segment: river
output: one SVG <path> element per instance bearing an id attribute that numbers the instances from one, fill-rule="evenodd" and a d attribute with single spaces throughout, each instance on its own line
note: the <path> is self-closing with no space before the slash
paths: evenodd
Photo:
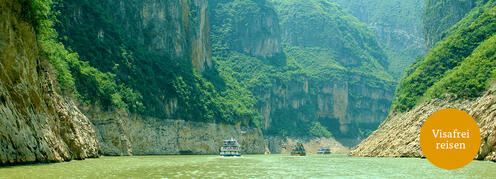
<path id="1" fill-rule="evenodd" d="M 496 177 L 496 162 L 474 161 L 465 167 L 457 170 L 445 170 L 437 168 L 424 159 L 410 158 L 373 158 L 351 157 L 344 155 L 311 155 L 304 157 L 295 157 L 281 154 L 279 155 L 245 155 L 240 158 L 222 158 L 217 156 L 199 155 L 146 156 L 105 157 L 60 163 L 26 165 L 0 168 L 0 178 L 193 178 L 203 178 L 207 177 L 224 178 L 231 178 L 235 177 L 248 178 L 330 178 L 334 177 L 355 178 L 415 178 L 422 177 L 433 178 L 492 178 Z"/>

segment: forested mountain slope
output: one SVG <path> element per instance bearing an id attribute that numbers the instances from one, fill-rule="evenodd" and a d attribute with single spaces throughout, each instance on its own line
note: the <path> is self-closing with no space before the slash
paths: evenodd
<path id="1" fill-rule="evenodd" d="M 343 148 L 334 138 L 348 146 L 353 146 L 369 135 L 388 115 L 401 69 L 423 51 L 418 16 L 422 3 L 413 0 L 384 2 L 374 1 L 378 9 L 395 8 L 394 13 L 384 14 L 365 4 L 335 0 L 156 0 L 100 0 L 0 0 L 1 17 L 0 36 L 0 118 L 2 125 L 0 129 L 0 159 L 3 164 L 69 160 L 104 155 L 197 154 L 216 154 L 223 139 L 234 137 L 240 142 L 244 153 L 279 152 L 286 137 L 297 139 L 313 139 L 322 137 L 334 145 Z M 402 81 L 394 108 L 395 113 L 410 110 L 421 102 L 453 92 L 441 90 L 475 85 L 470 91 L 454 95 L 461 98 L 474 98 L 482 95 L 493 74 L 480 75 L 475 81 L 461 78 L 491 67 L 490 51 L 484 50 L 492 44 L 484 40 L 491 38 L 493 30 L 490 8 L 492 1 L 477 1 L 469 15 L 444 33 L 450 37 L 440 42 L 426 57 L 415 64 Z M 427 3 L 431 9 L 445 13 L 434 3 Z M 454 18 L 469 11 L 464 5 Z M 426 74 L 425 81 L 415 79 Z M 447 54 L 456 57 L 446 61 Z M 488 56 L 487 61 L 476 60 Z M 477 39 L 465 38 L 467 34 Z"/>
<path id="2" fill-rule="evenodd" d="M 372 156 L 413 156 L 418 157 L 422 156 L 418 138 L 421 126 L 427 116 L 439 109 L 450 107 L 458 108 L 466 111 L 473 116 L 481 128 L 482 144 L 477 159 L 495 160 L 496 152 L 494 136 L 495 123 L 494 119 L 495 105 L 494 88 L 496 76 L 496 2 L 490 0 L 479 2 L 476 7 L 464 11 L 471 11 L 461 20 L 444 33 L 449 35 L 437 43 L 424 58 L 418 61 L 407 71 L 407 75 L 401 80 L 392 109 L 391 113 L 383 124 L 367 139 L 363 142 L 353 151 L 351 155 Z M 429 5 L 426 9 L 432 9 Z M 441 7 L 440 11 L 445 11 Z"/>
<path id="3" fill-rule="evenodd" d="M 386 57 L 370 29 L 330 1 L 210 1 L 211 13 L 211 38 L 213 46 L 213 60 L 221 74 L 226 72 L 244 88 L 248 89 L 256 98 L 258 111 L 262 116 L 261 125 L 267 135 L 286 136 L 329 136 L 326 131 L 330 131 L 338 140 L 352 146 L 376 127 L 387 114 L 391 101 L 394 83 L 393 78 L 384 70 L 388 64 Z M 266 49 L 263 52 L 256 49 Z"/>
<path id="4" fill-rule="evenodd" d="M 83 103 L 81 107 L 96 126 L 103 153 L 107 155 L 195 153 L 200 154 L 214 154 L 217 150 L 216 146 L 227 136 L 238 138 L 246 153 L 262 153 L 264 145 L 259 125 L 259 116 L 254 107 L 255 103 L 249 93 L 230 81 L 224 79 L 214 67 L 211 57 L 210 31 L 208 2 L 204 0 L 194 1 L 79 1 L 65 0 L 58 1 L 54 8 L 60 12 L 57 16 L 58 22 L 55 27 L 59 34 L 59 40 L 79 54 L 80 58 L 86 66 L 94 67 L 94 71 L 102 71 L 101 75 L 93 76 L 92 71 L 79 70 L 75 67 L 70 68 L 75 81 L 78 96 Z M 225 87 L 219 87 L 215 83 L 220 80 Z M 241 131 L 251 131 L 241 137 Z M 210 145 L 202 145 L 203 141 Z"/>
<path id="5" fill-rule="evenodd" d="M 387 70 L 393 75 L 395 79 L 400 79 L 408 66 L 410 66 L 417 57 L 425 54 L 424 37 L 422 21 L 423 11 L 425 4 L 425 0 L 332 0 L 334 1 L 371 28 L 376 35 L 388 58 L 390 64 Z M 431 3 L 436 1 L 428 1 Z"/>
<path id="6" fill-rule="evenodd" d="M 101 105 L 106 108 L 111 107 L 126 108 L 131 112 L 161 118 L 183 119 L 206 122 L 220 121 L 233 123 L 254 118 L 250 111 L 250 103 L 242 102 L 237 98 L 220 94 L 201 73 L 208 73 L 212 70 L 209 23 L 207 1 L 180 2 L 164 1 L 150 2 L 138 0 L 129 2 L 107 1 L 76 1 L 68 0 L 59 2 L 56 7 L 61 12 L 58 16 L 59 22 L 56 27 L 61 41 L 69 47 L 79 53 L 81 59 L 87 61 L 92 66 L 108 75 L 118 85 L 113 89 L 98 89 L 108 86 L 99 81 L 93 83 L 94 79 L 90 79 L 84 74 L 75 73 L 76 86 L 83 100 L 88 103 Z M 123 103 L 115 105 L 113 101 L 122 99 Z"/>
<path id="7" fill-rule="evenodd" d="M 473 8 L 477 6 L 477 4 L 487 2 L 487 0 L 466 0 L 462 1 L 458 0 L 426 0 L 426 7 L 423 13 L 423 20 L 424 26 L 423 26 L 425 34 L 427 48 L 435 47 L 433 46 L 445 37 L 448 29 L 449 29 L 459 21 Z"/>

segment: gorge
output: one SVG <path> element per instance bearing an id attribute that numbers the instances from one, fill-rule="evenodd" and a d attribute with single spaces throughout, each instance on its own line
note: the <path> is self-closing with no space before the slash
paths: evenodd
<path id="1" fill-rule="evenodd" d="M 496 160 L 494 113 L 494 48 L 494 2 L 490 0 L 453 1 L 395 0 L 385 1 L 339 0 L 130 0 L 0 0 L 0 166 L 44 162 L 67 161 L 101 156 L 203 154 L 217 154 L 222 141 L 232 137 L 238 140 L 245 154 L 288 153 L 291 144 L 302 139 L 310 151 L 316 151 L 321 144 L 330 146 L 333 153 L 347 153 L 352 147 L 351 156 L 397 156 L 422 157 L 418 142 L 418 133 L 423 120 L 438 108 L 455 107 L 468 111 L 480 123 L 483 140 L 478 159 Z"/>

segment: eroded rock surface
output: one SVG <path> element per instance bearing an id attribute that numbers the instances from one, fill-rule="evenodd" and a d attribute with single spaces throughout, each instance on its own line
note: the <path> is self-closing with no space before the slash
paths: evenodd
<path id="1" fill-rule="evenodd" d="M 122 112 L 119 113 L 99 111 L 94 108 L 90 109 L 83 107 L 84 111 L 88 110 L 92 111 L 86 113 L 94 125 L 97 132 L 98 139 L 101 145 L 101 154 L 106 155 L 151 155 L 186 154 L 218 154 L 218 150 L 222 145 L 223 140 L 232 138 L 237 139 L 241 146 L 243 154 L 260 154 L 264 153 L 265 146 L 262 130 L 250 127 L 245 127 L 240 124 L 235 125 L 215 123 L 196 122 L 180 120 L 161 119 L 129 114 Z"/>
<path id="2" fill-rule="evenodd" d="M 0 165 L 7 165 L 36 162 L 59 161 L 65 161 L 73 159 L 82 159 L 90 157 L 98 157 L 98 145 L 93 127 L 90 122 L 79 110 L 71 100 L 62 97 L 55 92 L 54 80 L 49 71 L 49 66 L 47 60 L 42 58 L 38 49 L 36 37 L 32 26 L 18 17 L 22 17 L 17 13 L 22 13 L 20 2 L 0 0 Z"/>
<path id="3" fill-rule="evenodd" d="M 421 150 L 419 140 L 419 136 L 422 125 L 429 116 L 440 109 L 451 108 L 456 108 L 464 111 L 470 114 L 477 122 L 481 130 L 481 147 L 476 158 L 482 160 L 489 160 L 496 161 L 496 85 L 493 85 L 491 89 L 486 92 L 483 96 L 473 101 L 432 100 L 431 102 L 425 103 L 406 113 L 392 114 L 382 123 L 378 130 L 351 151 L 350 155 L 355 156 L 369 156 L 392 157 L 424 157 Z"/>

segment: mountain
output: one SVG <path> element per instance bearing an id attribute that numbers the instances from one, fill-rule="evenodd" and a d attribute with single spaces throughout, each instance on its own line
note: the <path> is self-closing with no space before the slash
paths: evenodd
<path id="1" fill-rule="evenodd" d="M 317 149 L 320 140 L 342 151 L 370 135 L 389 113 L 400 69 L 395 65 L 411 63 L 404 60 L 420 53 L 423 41 L 418 35 L 419 24 L 409 23 L 405 29 L 399 18 L 414 22 L 420 21 L 411 14 L 385 21 L 389 16 L 374 11 L 370 17 L 354 10 L 344 2 L 328 0 L 183 0 L 179 1 L 117 0 L 1 0 L 0 62 L 0 123 L 1 165 L 37 162 L 62 161 L 109 155 L 216 154 L 224 139 L 233 137 L 239 140 L 244 153 L 278 153 L 292 141 L 303 139 Z M 409 99 L 410 94 L 400 93 L 395 109 L 406 109 L 414 104 L 402 103 L 402 95 Z M 405 8 L 417 14 L 418 1 L 407 1 Z M 398 52 L 404 59 L 392 58 L 391 53 L 403 48 L 413 49 L 411 53 Z M 402 80 L 402 88 L 408 88 L 409 80 Z M 385 3 L 379 7 L 386 8 L 392 5 Z M 419 88 L 420 93 L 428 90 Z M 468 26 L 459 23 L 460 28 Z"/>
<path id="2" fill-rule="evenodd" d="M 306 136 L 320 136 L 328 131 L 339 141 L 346 145 L 352 146 L 368 135 L 368 131 L 373 131 L 386 116 L 391 103 L 393 90 L 395 83 L 393 79 L 385 69 L 388 62 L 372 31 L 365 25 L 330 1 L 251 1 L 226 0 L 222 1 L 210 1 L 211 37 L 214 63 L 221 74 L 225 74 L 239 83 L 241 87 L 248 89 L 255 97 L 257 111 L 262 115 L 261 126 L 267 136 L 288 136 L 296 138 Z M 323 126 L 324 132 L 309 132 L 311 128 L 321 128 L 315 126 Z"/>
<path id="3" fill-rule="evenodd" d="M 432 11 L 423 11 L 426 1 L 424 0 L 336 0 L 332 1 L 338 4 L 362 22 L 368 25 L 377 37 L 379 42 L 387 56 L 390 64 L 387 69 L 395 79 L 400 79 L 405 71 L 414 61 L 417 56 L 425 55 L 425 44 L 422 20 L 423 14 Z M 428 3 L 435 3 L 441 1 L 428 1 Z"/>
<path id="4" fill-rule="evenodd" d="M 234 137 L 240 141 L 245 153 L 263 153 L 265 145 L 262 133 L 258 125 L 259 118 L 248 92 L 234 89 L 217 91 L 207 77 L 219 78 L 211 63 L 207 1 L 157 2 L 134 1 L 118 3 L 120 11 L 116 14 L 114 1 L 18 1 L 2 1 L 2 33 L 1 38 L 2 62 L 1 104 L 2 139 L 1 165 L 53 161 L 61 161 L 106 155 L 191 154 L 216 154 L 223 139 Z"/>
<path id="5" fill-rule="evenodd" d="M 50 62 L 55 61 L 57 57 L 68 57 L 68 53 L 62 46 L 51 38 L 52 33 L 49 29 L 49 21 L 43 18 L 46 14 L 49 6 L 45 1 L 27 2 L 0 0 L 0 7 L 0 69 L 0 165 L 53 161 L 65 161 L 73 159 L 82 159 L 92 157 L 98 157 L 98 144 L 94 129 L 87 117 L 83 115 L 71 99 L 61 95 L 53 68 Z"/>
<path id="6" fill-rule="evenodd" d="M 368 156 L 398 156 L 419 157 L 424 156 L 421 152 L 418 137 L 422 123 L 428 116 L 439 109 L 451 107 L 457 108 L 467 111 L 478 123 L 481 129 L 482 144 L 477 159 L 496 160 L 495 140 L 493 130 L 495 126 L 494 115 L 495 103 L 494 92 L 496 73 L 495 69 L 496 63 L 495 45 L 496 35 L 496 2 L 490 1 L 478 1 L 473 9 L 464 5 L 456 6 L 446 6 L 440 8 L 435 4 L 428 3 L 425 11 L 435 9 L 443 12 L 449 12 L 456 13 L 451 16 L 457 16 L 458 11 L 450 11 L 442 8 L 457 9 L 466 7 L 465 11 L 470 11 L 464 17 L 450 28 L 444 32 L 447 36 L 435 44 L 423 59 L 418 60 L 406 73 L 407 75 L 400 82 L 392 108 L 392 112 L 376 131 L 353 150 L 351 155 Z M 437 19 L 427 15 L 424 19 Z M 434 15 L 441 12 L 429 12 Z"/>
<path id="7" fill-rule="evenodd" d="M 429 48 L 433 47 L 436 43 L 446 37 L 446 33 L 448 29 L 449 29 L 464 17 L 473 8 L 479 3 L 484 2 L 480 0 L 454 1 L 444 0 L 426 0 L 426 7 L 423 13 L 423 20 L 426 42 L 426 46 Z"/>
<path id="8" fill-rule="evenodd" d="M 59 32 L 59 40 L 79 54 L 81 60 L 105 74 L 115 82 L 116 90 L 105 90 L 106 85 L 87 77 L 85 73 L 71 69 L 76 82 L 76 89 L 83 103 L 81 108 L 94 124 L 102 147 L 102 153 L 107 155 L 154 154 L 177 154 L 181 153 L 212 154 L 217 152 L 217 147 L 224 138 L 237 137 L 246 153 L 260 153 L 264 151 L 264 144 L 259 126 L 259 116 L 254 107 L 254 101 L 249 93 L 224 79 L 214 67 L 211 56 L 209 8 L 207 0 L 189 1 L 146 1 L 142 0 L 128 1 L 81 1 L 65 0 L 58 2 L 55 6 L 56 11 L 60 11 L 55 29 Z M 227 88 L 217 88 L 216 81 L 221 81 Z M 121 105 L 114 105 L 113 100 L 122 99 Z"/>
<path id="9" fill-rule="evenodd" d="M 117 86 L 117 94 L 111 94 L 112 90 L 98 89 L 98 84 L 93 85 L 91 79 L 87 79 L 84 74 L 74 74 L 76 81 L 76 87 L 83 101 L 101 106 L 106 109 L 110 107 L 127 108 L 131 112 L 159 118 L 181 119 L 206 122 L 221 121 L 234 123 L 239 120 L 240 116 L 247 115 L 233 106 L 229 106 L 221 102 L 224 98 L 201 73 L 207 73 L 212 70 L 211 49 L 209 37 L 208 1 L 176 2 L 161 1 L 157 2 L 151 2 L 138 0 L 130 2 L 100 1 L 68 1 L 59 1 L 55 9 L 60 12 L 56 27 L 60 41 L 79 54 L 82 60 L 87 61 L 89 65 L 113 78 Z M 117 98 L 121 98 L 124 103 L 116 105 L 112 103 Z M 249 108 L 243 103 L 239 103 L 241 108 Z M 115 4 L 119 5 L 116 12 Z"/>

